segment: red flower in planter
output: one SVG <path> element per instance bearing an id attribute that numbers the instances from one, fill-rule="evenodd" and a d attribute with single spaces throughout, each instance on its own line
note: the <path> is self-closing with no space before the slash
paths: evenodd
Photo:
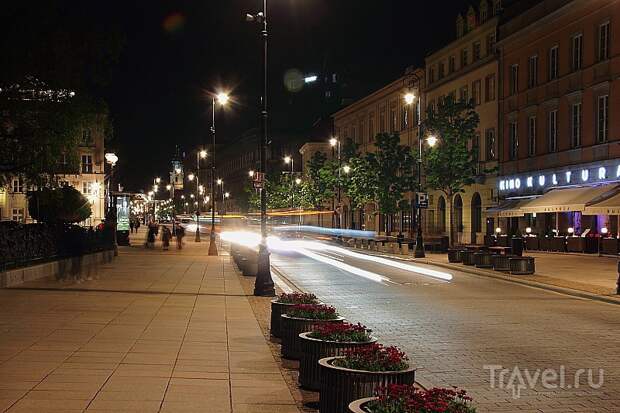
<path id="1" fill-rule="evenodd" d="M 471 398 L 467 396 L 465 390 L 438 388 L 434 388 L 427 390 L 423 390 L 407 385 L 391 385 L 386 388 L 381 388 L 377 393 L 378 399 L 369 403 L 368 407 L 370 407 L 373 413 L 475 413 L 476 409 L 470 405 Z"/>
<path id="2" fill-rule="evenodd" d="M 355 324 L 345 322 L 343 323 L 330 323 L 317 326 L 308 336 L 312 338 L 329 341 L 344 342 L 366 342 L 371 339 L 370 335 L 371 331 L 359 323 Z"/>
<path id="3" fill-rule="evenodd" d="M 293 292 L 291 293 L 282 293 L 278 298 L 277 302 L 285 304 L 318 304 L 318 298 L 313 294 L 307 293 Z"/>
<path id="4" fill-rule="evenodd" d="M 334 307 L 326 305 L 318 304 L 297 304 L 288 309 L 286 314 L 291 317 L 311 319 L 320 320 L 333 320 L 338 318 L 338 315 Z"/>
<path id="5" fill-rule="evenodd" d="M 343 358 L 335 360 L 334 365 L 351 369 L 370 371 L 399 371 L 407 369 L 409 366 L 407 362 L 409 358 L 401 350 L 393 346 L 385 347 L 377 342 L 369 346 L 353 349 L 347 352 Z"/>

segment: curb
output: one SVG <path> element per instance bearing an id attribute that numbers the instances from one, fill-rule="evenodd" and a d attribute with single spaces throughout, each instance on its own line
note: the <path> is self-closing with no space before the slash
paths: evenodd
<path id="1" fill-rule="evenodd" d="M 369 255 L 375 255 L 398 260 L 407 261 L 444 268 L 482 277 L 486 277 L 536 288 L 551 291 L 562 294 L 580 298 L 593 300 L 611 304 L 620 305 L 620 297 L 601 295 L 581 290 L 573 289 L 521 278 L 517 278 L 511 277 L 494 272 L 473 268 L 469 266 L 458 265 L 434 261 L 427 259 L 419 259 L 383 253 L 379 254 L 374 254 L 370 251 L 356 248 L 348 248 Z"/>

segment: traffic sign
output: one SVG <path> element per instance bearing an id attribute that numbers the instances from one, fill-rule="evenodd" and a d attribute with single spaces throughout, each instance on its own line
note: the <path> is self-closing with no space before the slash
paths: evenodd
<path id="1" fill-rule="evenodd" d="M 255 181 L 253 183 L 253 187 L 256 189 L 262 189 L 263 187 L 263 182 L 259 182 Z"/>
<path id="2" fill-rule="evenodd" d="M 260 183 L 264 182 L 265 178 L 265 173 L 261 172 L 255 172 L 253 176 L 253 181 L 256 183 Z"/>
<path id="3" fill-rule="evenodd" d="M 427 209 L 429 205 L 428 198 L 428 193 L 425 193 L 420 192 L 416 193 L 416 203 L 417 207 L 423 209 Z"/>

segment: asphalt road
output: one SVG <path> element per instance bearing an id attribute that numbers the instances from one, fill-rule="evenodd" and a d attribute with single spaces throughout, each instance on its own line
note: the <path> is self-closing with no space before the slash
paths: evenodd
<path id="1" fill-rule="evenodd" d="M 321 300 L 335 306 L 349 321 L 366 324 L 384 344 L 397 345 L 407 352 L 418 371 L 418 376 L 422 383 L 441 387 L 454 386 L 465 389 L 474 397 L 475 403 L 481 412 L 620 412 L 620 306 L 580 299 L 508 282 L 420 265 L 412 271 L 375 262 L 373 257 L 363 259 L 333 251 L 312 251 L 305 255 L 293 252 L 273 252 L 272 265 L 283 275 L 302 290 L 315 293 Z M 454 277 L 448 280 L 421 274 L 429 268 Z"/>

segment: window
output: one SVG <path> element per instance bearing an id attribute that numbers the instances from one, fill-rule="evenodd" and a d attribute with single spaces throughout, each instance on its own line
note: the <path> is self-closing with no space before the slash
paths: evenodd
<path id="1" fill-rule="evenodd" d="M 472 98 L 474 105 L 480 105 L 481 103 L 481 80 L 477 80 L 472 83 Z"/>
<path id="2" fill-rule="evenodd" d="M 438 79 L 442 79 L 444 77 L 445 73 L 445 65 L 443 61 L 439 63 L 438 68 Z"/>
<path id="3" fill-rule="evenodd" d="M 536 132 L 537 124 L 535 115 L 528 118 L 528 155 L 533 157 L 536 153 Z"/>
<path id="4" fill-rule="evenodd" d="M 401 130 L 404 130 L 408 128 L 409 124 L 409 109 L 410 105 L 402 105 L 401 110 Z"/>
<path id="5" fill-rule="evenodd" d="M 581 146 L 581 131 L 582 109 L 582 103 L 576 103 L 572 105 L 571 112 L 571 144 L 573 148 Z"/>
<path id="6" fill-rule="evenodd" d="M 18 222 L 24 222 L 24 209 L 20 208 L 13 208 L 12 211 L 12 220 Z"/>
<path id="7" fill-rule="evenodd" d="M 496 155 L 495 152 L 495 130 L 492 128 L 486 130 L 485 135 L 486 156 L 486 160 L 489 161 L 495 160 Z"/>
<path id="8" fill-rule="evenodd" d="M 509 125 L 509 160 L 513 160 L 517 159 L 518 153 L 518 127 L 517 122 L 512 121 Z"/>
<path id="9" fill-rule="evenodd" d="M 581 33 L 572 37 L 571 42 L 571 67 L 573 71 L 581 69 L 582 63 L 582 45 L 583 37 Z"/>
<path id="10" fill-rule="evenodd" d="M 352 126 L 351 129 L 351 138 L 354 143 L 358 143 L 357 141 L 356 130 L 355 126 Z"/>
<path id="11" fill-rule="evenodd" d="M 460 89 L 459 94 L 460 100 L 464 102 L 467 102 L 469 98 L 468 95 L 468 86 L 465 86 Z"/>
<path id="12" fill-rule="evenodd" d="M 431 112 L 435 111 L 434 100 L 429 100 L 427 107 L 427 110 Z"/>
<path id="13" fill-rule="evenodd" d="M 486 42 L 486 50 L 487 56 L 494 54 L 495 44 L 495 33 L 491 33 L 487 35 Z"/>
<path id="14" fill-rule="evenodd" d="M 385 126 L 385 112 L 381 112 L 380 115 L 380 120 L 379 131 L 380 133 L 384 133 L 386 131 Z"/>
<path id="15" fill-rule="evenodd" d="M 81 169 L 82 173 L 92 173 L 93 171 L 92 159 L 92 155 L 83 155 L 81 157 L 81 161 L 82 167 Z"/>
<path id="16" fill-rule="evenodd" d="M 454 56 L 450 56 L 448 62 L 448 73 L 450 74 L 454 72 L 455 70 L 455 58 Z"/>
<path id="17" fill-rule="evenodd" d="M 92 142 L 91 130 L 89 129 L 83 129 L 82 132 L 82 144 L 85 145 L 90 145 Z"/>
<path id="18" fill-rule="evenodd" d="M 607 60 L 609 57 L 609 44 L 610 28 L 610 24 L 611 23 L 607 22 L 600 25 L 598 31 L 598 48 L 597 53 L 599 61 Z"/>
<path id="19" fill-rule="evenodd" d="M 390 126 L 390 132 L 394 132 L 398 130 L 397 113 L 395 109 L 391 109 L 390 114 L 391 119 Z"/>
<path id="20" fill-rule="evenodd" d="M 472 61 L 475 62 L 481 59 L 481 43 L 479 42 L 474 42 L 473 45 Z"/>
<path id="21" fill-rule="evenodd" d="M 538 57 L 539 56 L 535 55 L 529 58 L 528 67 L 528 87 L 531 88 L 537 86 L 538 81 L 537 77 L 538 71 Z"/>
<path id="22" fill-rule="evenodd" d="M 548 148 L 549 152 L 557 152 L 557 110 L 553 110 L 548 112 L 547 121 L 547 132 Z"/>
<path id="23" fill-rule="evenodd" d="M 510 69 L 509 85 L 510 89 L 510 95 L 514 95 L 517 94 L 518 90 L 518 71 L 519 67 L 518 64 L 513 64 Z"/>
<path id="24" fill-rule="evenodd" d="M 88 182 L 83 182 L 82 189 L 82 193 L 86 195 L 90 195 L 92 193 L 91 188 L 92 188 L 90 183 Z"/>
<path id="25" fill-rule="evenodd" d="M 599 143 L 607 142 L 608 130 L 609 104 L 609 98 L 608 94 L 603 96 L 599 96 L 597 100 L 597 139 Z"/>
<path id="26" fill-rule="evenodd" d="M 553 80 L 558 78 L 559 71 L 558 62 L 558 53 L 559 51 L 558 46 L 553 46 L 549 51 L 549 80 Z"/>
<path id="27" fill-rule="evenodd" d="M 485 102 L 487 102 L 495 100 L 495 75 L 493 74 L 494 75 L 490 75 L 485 78 Z"/>
<path id="28" fill-rule="evenodd" d="M 460 64 L 461 68 L 462 68 L 468 65 L 468 51 L 467 49 L 463 49 L 461 52 L 461 60 Z"/>
<path id="29" fill-rule="evenodd" d="M 432 67 L 430 68 L 429 69 L 429 83 L 433 83 L 435 81 L 435 77 L 434 68 Z"/>
<path id="30" fill-rule="evenodd" d="M 366 134 L 365 124 L 364 120 L 360 120 L 359 127 L 359 143 L 362 144 L 365 142 L 365 132 Z"/>
<path id="31" fill-rule="evenodd" d="M 20 178 L 14 178 L 12 181 L 12 192 L 17 193 L 22 193 L 23 191 L 23 180 Z"/>
<path id="32" fill-rule="evenodd" d="M 374 139 L 374 116 L 372 113 L 370 116 L 369 114 L 368 125 L 368 142 L 372 142 Z"/>

